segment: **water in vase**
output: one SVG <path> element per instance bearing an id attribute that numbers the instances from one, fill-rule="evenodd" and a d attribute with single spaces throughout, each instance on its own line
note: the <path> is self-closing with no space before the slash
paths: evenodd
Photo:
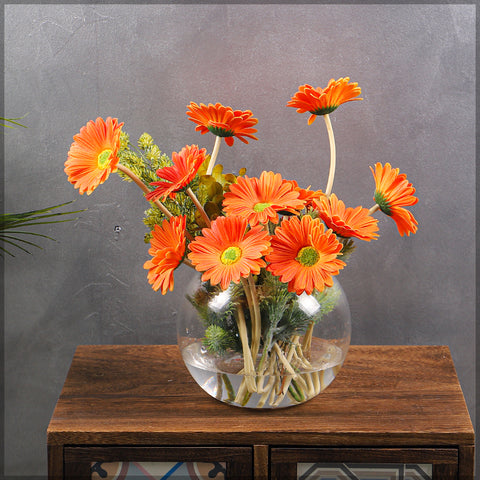
<path id="1" fill-rule="evenodd" d="M 312 347 L 309 353 L 309 367 L 296 368 L 294 372 L 287 372 L 280 363 L 275 369 L 266 370 L 262 375 L 248 376 L 243 374 L 244 364 L 242 355 L 233 352 L 222 357 L 210 355 L 202 344 L 201 340 L 190 344 L 181 350 L 186 365 L 190 373 L 197 383 L 210 395 L 221 401 L 234 405 L 253 408 L 272 408 L 287 407 L 305 402 L 317 395 L 330 385 L 343 363 L 346 354 L 341 348 L 326 340 L 314 338 L 312 342 Z M 261 361 L 261 356 L 259 353 L 256 364 L 256 372 Z"/>

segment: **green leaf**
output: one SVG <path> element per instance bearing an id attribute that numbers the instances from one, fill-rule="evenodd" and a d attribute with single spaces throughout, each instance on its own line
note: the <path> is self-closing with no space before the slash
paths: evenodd
<path id="1" fill-rule="evenodd" d="M 15 126 L 19 126 L 24 128 L 28 128 L 26 126 L 16 121 L 24 118 L 28 115 L 26 113 L 24 116 L 16 118 L 10 118 L 0 117 L 1 125 L 1 126 L 9 128 L 15 128 Z M 7 124 L 9 123 L 13 125 L 11 125 Z"/>
<path id="2" fill-rule="evenodd" d="M 53 238 L 43 234 L 16 229 L 40 225 L 59 223 L 75 220 L 76 218 L 45 220 L 78 213 L 86 210 L 81 210 L 65 212 L 60 212 L 50 213 L 54 210 L 74 202 L 70 201 L 58 205 L 30 211 L 18 213 L 9 213 L 0 215 L 0 238 L 4 243 L 12 245 L 27 253 L 32 253 L 20 245 L 18 242 L 41 248 L 41 246 L 17 236 L 20 235 L 31 235 L 45 238 L 54 241 Z M 14 254 L 0 246 L 0 250 L 12 256 L 16 256 Z"/>

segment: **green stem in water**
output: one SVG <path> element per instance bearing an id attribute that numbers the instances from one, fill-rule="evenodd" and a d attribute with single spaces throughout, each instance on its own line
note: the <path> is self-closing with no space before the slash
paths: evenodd
<path id="1" fill-rule="evenodd" d="M 329 175 L 325 195 L 329 196 L 331 194 L 332 190 L 335 173 L 336 165 L 336 153 L 335 142 L 332 125 L 328 114 L 324 114 L 324 118 L 326 125 L 329 139 L 330 147 L 330 164 Z"/>
<path id="2" fill-rule="evenodd" d="M 230 381 L 230 380 L 226 374 L 222 374 L 221 377 L 222 378 L 226 388 L 227 392 L 228 400 L 232 402 L 235 400 L 235 393 L 232 385 Z"/>
<path id="3" fill-rule="evenodd" d="M 255 371 L 254 363 L 253 361 L 250 348 L 248 344 L 248 338 L 247 329 L 246 325 L 245 318 L 242 307 L 240 305 L 236 312 L 237 313 L 236 317 L 238 330 L 242 346 L 244 362 L 244 380 L 249 392 L 256 392 Z"/>
<path id="4" fill-rule="evenodd" d="M 313 329 L 315 322 L 311 321 L 308 326 L 307 330 L 304 336 L 302 344 L 302 349 L 307 352 L 309 352 L 310 351 L 313 334 Z"/>
<path id="5" fill-rule="evenodd" d="M 300 403 L 304 401 L 305 400 L 305 396 L 303 392 L 295 380 L 291 380 L 291 384 L 288 388 L 288 391 L 293 398 L 298 402 Z"/>
<path id="6" fill-rule="evenodd" d="M 249 289 L 250 289 L 251 308 L 253 314 L 252 319 L 252 356 L 255 363 L 260 346 L 261 328 L 261 317 L 259 303 L 256 288 L 255 282 L 252 275 L 250 274 L 247 280 Z"/>
<path id="7" fill-rule="evenodd" d="M 220 136 L 216 136 L 216 138 L 213 151 L 210 159 L 206 174 L 211 175 L 214 166 L 216 162 L 216 159 L 218 155 L 219 147 L 220 149 L 221 138 Z"/>

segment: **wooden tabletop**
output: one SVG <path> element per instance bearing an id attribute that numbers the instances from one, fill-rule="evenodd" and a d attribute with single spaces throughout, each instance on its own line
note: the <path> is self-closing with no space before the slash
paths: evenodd
<path id="1" fill-rule="evenodd" d="M 344 446 L 370 445 L 374 446 L 473 445 L 474 432 L 448 347 L 444 346 L 351 346 L 344 365 L 331 385 L 321 394 L 304 404 L 276 410 L 255 410 L 236 407 L 222 403 L 209 396 L 194 382 L 183 363 L 177 346 L 169 345 L 143 346 L 78 346 L 48 429 L 48 445 L 76 444 L 159 445 L 234 445 L 270 444 Z"/>

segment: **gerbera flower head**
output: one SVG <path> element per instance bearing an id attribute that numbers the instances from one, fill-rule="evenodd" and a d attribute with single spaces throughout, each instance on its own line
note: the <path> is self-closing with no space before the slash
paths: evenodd
<path id="1" fill-rule="evenodd" d="M 189 186 L 189 185 L 194 178 L 205 159 L 206 148 L 199 149 L 197 145 L 186 146 L 178 153 L 173 151 L 172 156 L 173 165 L 159 169 L 155 174 L 163 180 L 156 182 L 152 182 L 151 185 L 158 187 L 146 195 L 147 200 L 152 201 L 156 200 L 160 198 L 164 199 L 169 196 L 174 199 L 176 192 L 177 192 Z"/>
<path id="2" fill-rule="evenodd" d="M 292 184 L 295 191 L 299 192 L 299 199 L 304 201 L 304 207 L 306 208 L 315 207 L 315 200 L 319 200 L 325 196 L 324 192 L 320 190 L 310 190 L 310 186 L 306 189 L 299 187 L 297 182 L 294 180 L 282 180 L 291 184 Z"/>
<path id="3" fill-rule="evenodd" d="M 344 103 L 355 100 L 363 100 L 357 96 L 361 94 L 361 89 L 357 83 L 349 83 L 350 77 L 345 77 L 337 80 L 331 79 L 325 89 L 319 87 L 315 88 L 307 84 L 300 86 L 298 91 L 286 105 L 297 109 L 298 114 L 307 112 L 311 113 L 308 122 L 309 125 L 315 121 L 317 115 L 324 115 L 329 114 Z"/>
<path id="4" fill-rule="evenodd" d="M 252 127 L 258 123 L 258 119 L 254 118 L 250 110 L 243 111 L 239 110 L 234 110 L 230 107 L 217 103 L 214 105 L 209 102 L 208 106 L 202 103 L 198 106 L 195 102 L 191 102 L 186 113 L 191 121 L 197 124 L 196 130 L 203 134 L 210 132 L 217 136 L 224 138 L 227 145 L 232 146 L 234 142 L 234 137 L 248 144 L 247 138 L 258 140 L 253 134 L 258 131 Z"/>
<path id="5" fill-rule="evenodd" d="M 304 207 L 305 202 L 299 199 L 300 194 L 295 189 L 293 184 L 282 180 L 281 174 L 263 171 L 260 178 L 250 177 L 246 176 L 237 178 L 237 183 L 230 185 L 229 191 L 225 193 L 223 202 L 224 210 L 228 215 L 234 215 L 244 217 L 250 225 L 265 224 L 269 221 L 273 223 L 278 223 L 278 212 L 284 211 L 296 214 Z"/>
<path id="6" fill-rule="evenodd" d="M 369 215 L 369 210 L 360 206 L 353 208 L 346 208 L 344 202 L 338 199 L 334 193 L 329 197 L 324 197 L 314 202 L 318 209 L 319 217 L 324 221 L 328 228 L 332 229 L 336 234 L 346 238 L 355 237 L 367 241 L 378 238 L 378 224 L 378 220 Z"/>
<path id="7" fill-rule="evenodd" d="M 375 166 L 375 170 L 370 167 L 375 180 L 376 188 L 374 195 L 374 199 L 376 203 L 385 214 L 391 217 L 396 222 L 397 228 L 401 236 L 409 236 L 411 232 L 416 234 L 418 223 L 411 212 L 403 207 L 413 205 L 418 202 L 418 198 L 414 196 L 415 188 L 409 183 L 405 174 L 400 174 L 398 168 L 394 170 L 388 162 L 383 166 L 378 162 Z"/>
<path id="8" fill-rule="evenodd" d="M 153 290 L 158 291 L 161 287 L 162 294 L 166 294 L 167 290 L 173 291 L 174 285 L 174 280 L 173 273 L 183 260 L 185 252 L 185 238 L 186 216 L 174 216 L 168 220 L 164 220 L 161 225 L 155 225 L 150 242 L 149 254 L 153 257 L 144 264 L 144 268 L 148 270 L 148 281 L 152 286 Z"/>
<path id="9" fill-rule="evenodd" d="M 281 224 L 275 231 L 275 235 L 271 238 L 272 252 L 266 256 L 267 268 L 272 274 L 279 277 L 282 282 L 288 283 L 288 290 L 299 295 L 303 293 L 311 294 L 314 289 L 321 291 L 327 286 L 333 286 L 332 276 L 337 275 L 346 264 L 337 258 L 342 248 L 341 244 L 331 230 L 325 231 L 324 226 L 318 218 L 314 219 L 306 214 L 301 220 L 297 217 L 290 217 L 283 219 Z"/>
<path id="10" fill-rule="evenodd" d="M 231 282 L 238 283 L 241 277 L 247 277 L 251 274 L 258 274 L 265 263 L 261 257 L 270 251 L 270 244 L 268 232 L 258 225 L 247 230 L 247 221 L 240 217 L 233 216 L 229 217 L 219 217 L 211 223 L 211 227 L 202 230 L 202 235 L 197 237 L 189 246 L 190 251 L 188 257 L 199 272 L 204 272 L 202 276 L 203 281 L 209 280 L 212 285 L 220 284 L 223 290 L 227 289 Z"/>
<path id="11" fill-rule="evenodd" d="M 91 120 L 79 130 L 81 131 L 73 137 L 74 142 L 71 144 L 64 170 L 68 176 L 68 180 L 78 189 L 80 194 L 87 193 L 89 196 L 97 186 L 105 182 L 109 175 L 117 170 L 117 166 L 119 159 L 117 155 L 120 144 L 120 134 L 123 123 L 119 124 L 117 119 L 107 118 L 106 121 L 99 117 L 94 121 Z"/>

